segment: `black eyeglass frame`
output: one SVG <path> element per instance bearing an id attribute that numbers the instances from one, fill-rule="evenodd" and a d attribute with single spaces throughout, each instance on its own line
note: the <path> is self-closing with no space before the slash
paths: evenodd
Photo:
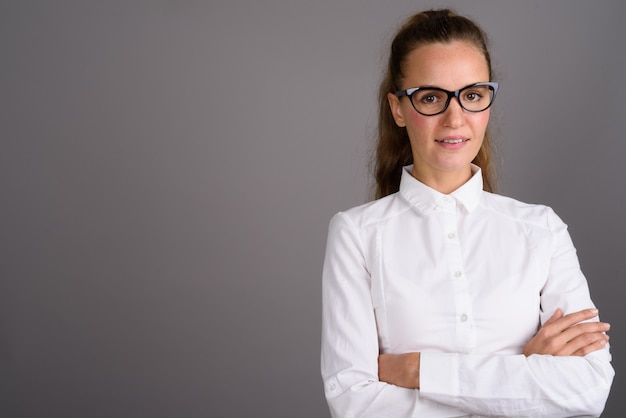
<path id="1" fill-rule="evenodd" d="M 452 97 L 456 97 L 458 102 L 462 109 L 469 112 L 478 113 L 487 110 L 492 104 L 499 88 L 499 83 L 495 82 L 482 82 L 469 85 L 455 91 L 450 91 L 436 87 L 425 86 L 396 91 L 395 95 L 399 98 L 406 96 L 408 97 L 414 109 L 419 113 L 425 116 L 434 116 L 442 113 L 446 111 L 451 101 Z M 447 95 L 447 99 L 443 109 L 436 113 L 428 114 L 419 111 L 412 100 L 412 95 L 419 90 L 434 90 L 442 92 Z M 489 103 L 483 110 L 472 110 L 465 108 L 460 99 L 460 94 L 466 90 L 478 86 L 488 86 L 493 92 Z"/>

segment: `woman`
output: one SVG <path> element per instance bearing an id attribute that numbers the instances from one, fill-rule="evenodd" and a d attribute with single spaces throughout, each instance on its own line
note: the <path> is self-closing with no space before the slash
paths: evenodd
<path id="1" fill-rule="evenodd" d="M 474 22 L 446 10 L 422 12 L 409 19 L 393 39 L 387 72 L 380 89 L 379 138 L 376 161 L 377 201 L 335 215 L 330 224 L 323 275 L 322 373 L 327 401 L 334 417 L 598 416 L 603 410 L 614 373 L 610 360 L 606 323 L 600 323 L 565 225 L 549 207 L 525 204 L 493 193 L 488 126 L 490 109 L 499 87 L 492 79 L 491 62 L 482 30 Z"/>

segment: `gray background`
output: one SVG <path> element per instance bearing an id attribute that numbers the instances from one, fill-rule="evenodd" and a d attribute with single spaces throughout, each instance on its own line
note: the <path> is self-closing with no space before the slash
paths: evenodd
<path id="1" fill-rule="evenodd" d="M 624 408 L 624 285 L 626 139 L 624 2 L 616 1 L 321 1 L 4 1 L 0 2 L 0 416 L 7 417 L 327 417 L 319 373 L 320 275 L 328 221 L 334 212 L 365 202 L 369 196 L 369 160 L 376 117 L 376 91 L 388 42 L 400 21 L 424 7 L 451 6 L 477 20 L 491 36 L 495 69 L 502 88 L 492 115 L 501 171 L 500 192 L 523 200 L 551 205 L 568 224 L 602 318 L 612 323 L 611 342 L 617 375 L 605 416 L 616 417 Z"/>

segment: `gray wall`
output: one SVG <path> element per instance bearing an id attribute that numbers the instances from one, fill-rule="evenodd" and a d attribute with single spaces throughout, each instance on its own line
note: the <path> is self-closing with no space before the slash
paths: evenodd
<path id="1" fill-rule="evenodd" d="M 0 413 L 2 417 L 327 417 L 319 374 L 320 276 L 327 224 L 333 213 L 368 200 L 368 161 L 375 122 L 375 96 L 384 50 L 396 26 L 408 15 L 426 7 L 449 5 L 475 18 L 489 32 L 501 91 L 492 114 L 502 171 L 500 192 L 526 201 L 550 204 L 568 223 L 602 318 L 614 324 L 611 339 L 617 375 L 605 417 L 624 411 L 624 311 L 626 227 L 625 104 L 624 2 L 614 1 L 338 1 L 31 1 L 5 0 L 0 3 Z"/>

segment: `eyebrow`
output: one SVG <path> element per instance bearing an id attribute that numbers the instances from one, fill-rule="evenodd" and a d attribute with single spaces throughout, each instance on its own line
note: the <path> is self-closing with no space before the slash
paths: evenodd
<path id="1" fill-rule="evenodd" d="M 438 89 L 448 91 L 455 91 L 459 90 L 472 86 L 476 84 L 490 82 L 488 81 L 478 81 L 466 85 L 457 89 L 451 90 L 445 89 L 445 88 L 433 85 L 425 85 L 413 87 L 408 88 L 407 90 L 415 88 L 422 89 Z"/>

